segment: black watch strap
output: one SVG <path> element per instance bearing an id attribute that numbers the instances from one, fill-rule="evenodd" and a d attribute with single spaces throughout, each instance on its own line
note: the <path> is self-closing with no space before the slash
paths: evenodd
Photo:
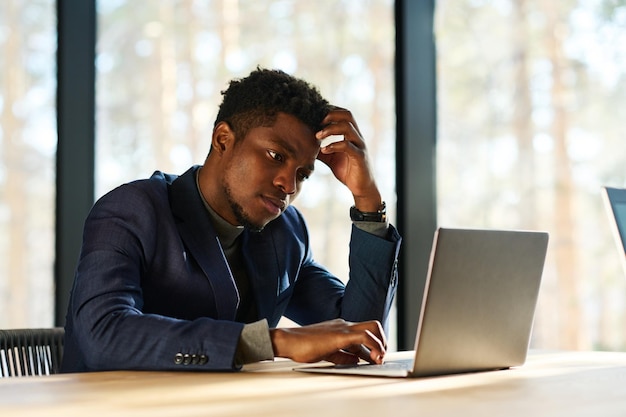
<path id="1" fill-rule="evenodd" d="M 350 209 L 350 217 L 352 221 L 361 221 L 378 222 L 382 222 L 386 221 L 386 203 L 383 201 L 378 211 L 374 212 L 363 212 L 359 210 L 353 205 Z"/>

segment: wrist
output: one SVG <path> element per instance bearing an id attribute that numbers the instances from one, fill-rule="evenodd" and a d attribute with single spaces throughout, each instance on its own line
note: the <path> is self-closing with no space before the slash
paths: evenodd
<path id="1" fill-rule="evenodd" d="M 283 353 L 280 346 L 283 346 L 283 342 L 285 335 L 283 329 L 279 328 L 270 329 L 270 338 L 273 351 L 275 357 L 286 357 L 284 351 Z"/>
<path id="2" fill-rule="evenodd" d="M 360 211 L 365 212 L 375 212 L 379 211 L 384 203 L 381 196 L 379 192 L 375 191 L 377 192 L 373 192 L 366 197 L 361 197 L 353 196 L 354 200 L 354 207 Z"/>
<path id="3" fill-rule="evenodd" d="M 380 204 L 376 210 L 367 212 L 359 209 L 355 206 L 350 207 L 350 217 L 352 221 L 361 222 L 361 221 L 368 222 L 380 222 L 378 223 L 386 222 L 386 205 L 384 201 L 380 203 Z"/>

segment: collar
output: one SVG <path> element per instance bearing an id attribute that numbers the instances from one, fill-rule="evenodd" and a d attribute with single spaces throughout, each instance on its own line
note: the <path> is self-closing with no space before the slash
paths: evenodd
<path id="1" fill-rule="evenodd" d="M 244 226 L 238 226 L 232 225 L 221 217 L 220 215 L 216 213 L 207 201 L 201 191 L 199 184 L 199 174 L 201 167 L 196 171 L 195 176 L 196 186 L 204 206 L 209 214 L 210 218 L 222 247 L 226 250 L 234 246 L 238 238 L 244 230 Z"/>

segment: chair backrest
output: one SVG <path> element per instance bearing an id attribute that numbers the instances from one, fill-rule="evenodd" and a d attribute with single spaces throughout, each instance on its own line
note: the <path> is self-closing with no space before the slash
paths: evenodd
<path id="1" fill-rule="evenodd" d="M 58 373 L 63 354 L 64 330 L 61 326 L 56 328 L 32 329 L 20 329 L 0 330 L 0 378 L 7 377 L 42 375 L 49 375 Z"/>

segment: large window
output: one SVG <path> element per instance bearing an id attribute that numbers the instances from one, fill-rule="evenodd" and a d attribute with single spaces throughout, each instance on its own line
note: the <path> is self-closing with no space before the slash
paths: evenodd
<path id="1" fill-rule="evenodd" d="M 123 182 L 149 176 L 156 169 L 181 175 L 191 164 L 202 164 L 209 149 L 213 124 L 223 89 L 231 78 L 245 76 L 257 66 L 280 69 L 312 82 L 334 104 L 348 108 L 353 112 L 369 147 L 381 191 L 391 208 L 395 208 L 395 119 L 393 66 L 395 37 L 392 0 L 332 0 L 310 1 L 282 0 L 269 1 L 247 0 L 191 0 L 142 2 L 118 0 L 98 2 L 96 191 L 97 197 Z M 305 185 L 295 205 L 303 211 L 310 227 L 316 259 L 340 277 L 348 277 L 347 255 L 350 227 L 348 208 L 352 203 L 351 194 L 318 162 L 315 174 Z"/>
<path id="2" fill-rule="evenodd" d="M 0 231 L 0 328 L 35 327 L 47 327 L 53 324 L 53 290 L 55 179 L 56 134 L 55 107 L 55 91 L 56 14 L 53 0 L 8 0 L 0 2 Z"/>
<path id="3" fill-rule="evenodd" d="M 436 13 L 438 61 L 439 136 L 438 141 L 438 223 L 450 226 L 531 229 L 547 230 L 552 235 L 536 319 L 533 345 L 543 347 L 582 349 L 626 349 L 626 278 L 619 262 L 621 255 L 615 245 L 600 195 L 601 185 L 626 187 L 626 132 L 621 110 L 626 104 L 626 7 L 623 1 L 575 0 L 439 0 Z"/>
<path id="4" fill-rule="evenodd" d="M 626 57 L 623 46 L 626 35 L 626 6 L 622 0 L 438 0 L 436 14 L 438 97 L 438 221 L 445 226 L 538 229 L 550 231 L 551 240 L 532 344 L 540 347 L 626 349 L 626 282 L 600 197 L 601 185 L 626 186 L 626 132 L 619 113 L 626 99 Z M 180 174 L 190 165 L 204 161 L 221 92 L 230 78 L 245 75 L 257 65 L 280 68 L 314 82 L 328 99 L 353 111 L 368 142 L 379 183 L 390 208 L 394 208 L 395 115 L 393 91 L 394 24 L 392 0 L 297 1 L 207 0 L 149 1 L 109 0 L 98 2 L 96 197 L 125 181 L 147 177 L 156 169 Z M 0 228 L 0 327 L 48 326 L 52 323 L 54 243 L 55 121 L 55 13 L 53 0 L 0 1 Z M 351 203 L 349 195 L 321 165 L 297 202 L 311 226 L 316 257 L 339 276 L 347 277 L 346 256 L 349 228 L 346 209 Z"/>

